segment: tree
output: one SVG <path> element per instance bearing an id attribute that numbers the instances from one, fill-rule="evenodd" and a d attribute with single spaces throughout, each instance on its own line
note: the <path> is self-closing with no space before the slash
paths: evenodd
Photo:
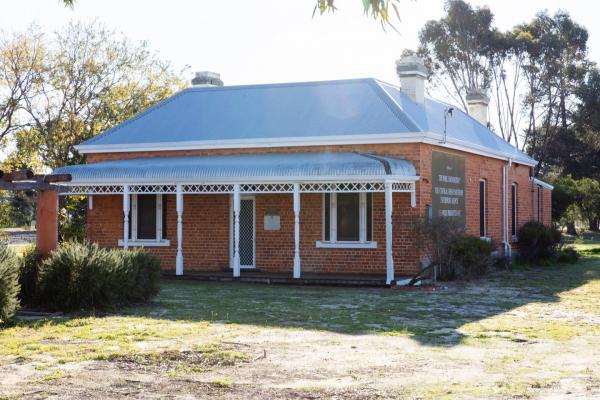
<path id="1" fill-rule="evenodd" d="M 525 58 L 523 62 L 523 71 L 526 83 L 526 96 L 523 104 L 528 119 L 523 141 L 524 146 L 528 153 L 538 160 L 537 173 L 544 168 L 552 146 L 559 135 L 567 135 L 570 127 L 570 117 L 575 105 L 575 92 L 585 76 L 589 66 L 587 59 L 587 30 L 573 21 L 566 12 L 558 12 L 553 17 L 542 11 L 530 23 L 518 25 L 513 32 L 520 41 Z"/>
<path id="2" fill-rule="evenodd" d="M 43 52 L 39 35 L 14 34 L 10 36 L 5 36 L 0 41 L 0 142 L 13 132 L 21 127 L 17 120 L 23 109 L 23 101 L 30 94 L 35 83 L 36 72 L 42 62 Z"/>
<path id="3" fill-rule="evenodd" d="M 576 203 L 580 211 L 582 216 L 588 223 L 589 229 L 593 231 L 598 231 L 600 228 L 600 183 L 596 180 L 588 178 L 584 178 L 576 181 L 577 192 Z"/>
<path id="4" fill-rule="evenodd" d="M 489 89 L 490 83 L 490 60 L 488 55 L 493 44 L 495 32 L 491 25 L 493 19 L 493 15 L 488 7 L 476 8 L 461 0 L 448 0 L 445 5 L 445 15 L 441 20 L 429 20 L 419 33 L 420 46 L 417 53 L 424 58 L 427 65 L 432 74 L 434 84 L 442 88 L 456 102 L 462 105 L 463 109 L 467 111 L 466 95 L 470 92 Z"/>
<path id="5" fill-rule="evenodd" d="M 576 235 L 576 222 L 578 213 L 575 207 L 575 203 L 578 197 L 578 190 L 577 183 L 571 176 L 567 175 L 558 178 L 553 181 L 554 189 L 552 193 L 552 220 L 567 226 L 567 234 Z"/>
<path id="6" fill-rule="evenodd" d="M 572 175 L 576 180 L 587 176 L 600 181 L 600 72 L 594 67 L 589 70 L 585 80 L 575 91 L 577 103 L 571 117 L 571 123 L 568 130 L 559 132 L 555 140 L 549 148 L 548 155 L 548 162 L 559 167 L 563 173 Z"/>
<path id="7" fill-rule="evenodd" d="M 522 84 L 521 64 L 523 55 L 512 32 L 503 33 L 492 25 L 493 15 L 488 7 L 474 7 L 462 0 L 448 0 L 445 5 L 445 16 L 439 20 L 428 21 L 419 34 L 420 45 L 417 54 L 424 58 L 431 73 L 430 80 L 434 86 L 441 89 L 456 103 L 461 105 L 464 111 L 468 112 L 466 97 L 470 94 L 482 92 L 490 94 L 494 109 L 496 113 L 499 134 L 507 141 L 519 145 L 520 102 L 519 91 Z"/>
<path id="8" fill-rule="evenodd" d="M 24 162 L 41 162 L 43 167 L 55 168 L 84 161 L 73 146 L 129 118 L 170 95 L 184 85 L 178 74 L 174 73 L 169 64 L 158 59 L 149 50 L 147 42 L 135 45 L 94 22 L 88 25 L 71 23 L 51 39 L 43 42 L 46 48 L 43 62 L 36 68 L 34 76 L 35 85 L 30 94 L 23 99 L 23 128 L 15 133 L 15 139 L 20 145 L 10 157 L 14 165 Z"/>
<path id="9" fill-rule="evenodd" d="M 22 51 L 24 60 L 34 60 L 28 73 L 30 85 L 14 106 L 19 112 L 15 117 L 10 134 L 6 136 L 15 146 L 5 163 L 8 169 L 15 169 L 25 165 L 33 167 L 41 172 L 61 166 L 83 162 L 83 158 L 73 146 L 115 125 L 128 119 L 169 96 L 184 85 L 179 73 L 175 73 L 169 64 L 159 59 L 150 51 L 147 43 L 134 44 L 94 22 L 90 24 L 70 24 L 63 30 L 50 37 L 46 37 L 36 32 L 20 35 L 20 41 L 10 41 L 9 52 Z M 85 204 L 82 198 L 69 197 L 61 198 L 61 218 L 72 222 L 61 226 L 60 238 L 80 236 L 82 223 L 85 217 Z M 13 197 L 13 223 L 27 223 L 31 220 L 26 194 L 17 192 Z M 35 43 L 36 46 L 24 46 L 20 43 Z M 0 88 L 7 86 L 0 83 Z"/>

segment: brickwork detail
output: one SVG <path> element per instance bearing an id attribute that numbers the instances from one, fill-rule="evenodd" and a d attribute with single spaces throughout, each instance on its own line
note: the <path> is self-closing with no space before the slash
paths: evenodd
<path id="1" fill-rule="evenodd" d="M 426 206 L 431 203 L 431 156 L 433 149 L 466 156 L 466 228 L 468 233 L 477 235 L 479 231 L 479 179 L 485 179 L 487 183 L 487 233 L 497 246 L 501 245 L 503 235 L 502 184 L 502 170 L 506 161 L 426 144 L 391 144 L 387 145 L 370 145 L 211 150 L 88 154 L 88 162 L 155 156 L 171 156 L 320 151 L 351 151 L 372 152 L 389 156 L 401 156 L 412 162 L 422 179 L 415 184 L 417 208 L 410 208 L 410 193 L 394 193 L 393 212 L 394 241 L 393 246 L 396 273 L 400 275 L 418 272 L 420 260 L 426 255 L 412 235 L 412 222 L 417 217 L 425 215 Z M 323 239 L 322 194 L 305 191 L 301 196 L 300 227 L 300 252 L 302 263 L 302 271 L 377 274 L 385 275 L 385 248 L 384 193 L 373 193 L 373 238 L 378 244 L 376 249 L 344 249 L 316 248 L 316 242 Z M 184 199 L 183 228 L 183 247 L 185 272 L 229 270 L 230 244 L 230 196 L 226 194 L 185 194 Z M 256 265 L 262 271 L 292 271 L 294 243 L 293 218 L 293 198 L 291 193 L 256 194 Z M 115 247 L 123 232 L 122 196 L 116 195 L 94 195 L 93 209 L 89 210 L 87 231 L 88 239 L 108 247 Z M 517 183 L 517 219 L 519 226 L 537 216 L 536 201 L 532 201 L 532 192 L 535 188 L 529 178 L 529 167 L 513 163 L 508 169 L 507 202 L 510 206 L 510 184 Z M 148 250 L 162 258 L 165 270 L 174 269 L 176 250 L 176 227 L 175 194 L 166 194 L 167 208 L 167 238 L 172 244 L 168 247 L 153 247 Z M 278 209 L 281 223 L 279 231 L 264 231 L 263 219 L 267 209 Z M 544 189 L 542 207 L 543 223 L 551 224 L 551 191 Z"/>

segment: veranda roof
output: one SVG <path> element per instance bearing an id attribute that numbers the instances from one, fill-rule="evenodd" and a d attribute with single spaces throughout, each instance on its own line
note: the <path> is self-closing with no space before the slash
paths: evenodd
<path id="1" fill-rule="evenodd" d="M 110 161 L 63 167 L 55 170 L 53 174 L 71 174 L 72 178 L 70 185 L 85 184 L 153 184 L 193 183 L 241 183 L 258 182 L 262 183 L 295 182 L 358 181 L 390 179 L 396 181 L 414 181 L 418 178 L 413 164 L 404 158 L 382 156 L 373 154 L 340 152 L 323 152 L 319 153 L 289 153 L 172 157 L 160 157 Z"/>

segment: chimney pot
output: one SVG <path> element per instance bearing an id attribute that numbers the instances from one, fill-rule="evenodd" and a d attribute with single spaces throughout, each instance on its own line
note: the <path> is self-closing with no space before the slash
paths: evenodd
<path id="1" fill-rule="evenodd" d="M 476 89 L 467 91 L 466 100 L 468 108 L 469 115 L 485 126 L 487 127 L 489 122 L 488 117 L 488 107 L 490 99 L 485 90 L 481 89 Z"/>
<path id="2" fill-rule="evenodd" d="M 416 103 L 420 105 L 424 104 L 424 85 L 428 75 L 428 71 L 424 64 L 423 59 L 414 55 L 402 56 L 397 62 L 396 60 L 396 67 L 397 73 L 400 79 L 401 87 L 401 91 L 411 98 Z"/>
<path id="3" fill-rule="evenodd" d="M 207 71 L 202 71 L 200 72 L 196 72 L 195 76 L 192 80 L 192 85 L 199 87 L 214 87 L 223 86 L 223 82 L 220 78 L 220 74 L 215 72 Z"/>

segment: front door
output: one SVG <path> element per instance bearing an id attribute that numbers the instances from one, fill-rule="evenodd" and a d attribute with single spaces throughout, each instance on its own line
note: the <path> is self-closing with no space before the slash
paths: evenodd
<path id="1" fill-rule="evenodd" d="M 240 267 L 243 268 L 255 268 L 255 201 L 254 197 L 250 197 L 242 196 L 240 200 L 240 220 L 239 225 L 240 233 L 239 237 Z M 231 231 L 233 235 L 233 211 L 231 214 Z M 231 243 L 231 259 L 233 259 L 233 237 Z"/>

